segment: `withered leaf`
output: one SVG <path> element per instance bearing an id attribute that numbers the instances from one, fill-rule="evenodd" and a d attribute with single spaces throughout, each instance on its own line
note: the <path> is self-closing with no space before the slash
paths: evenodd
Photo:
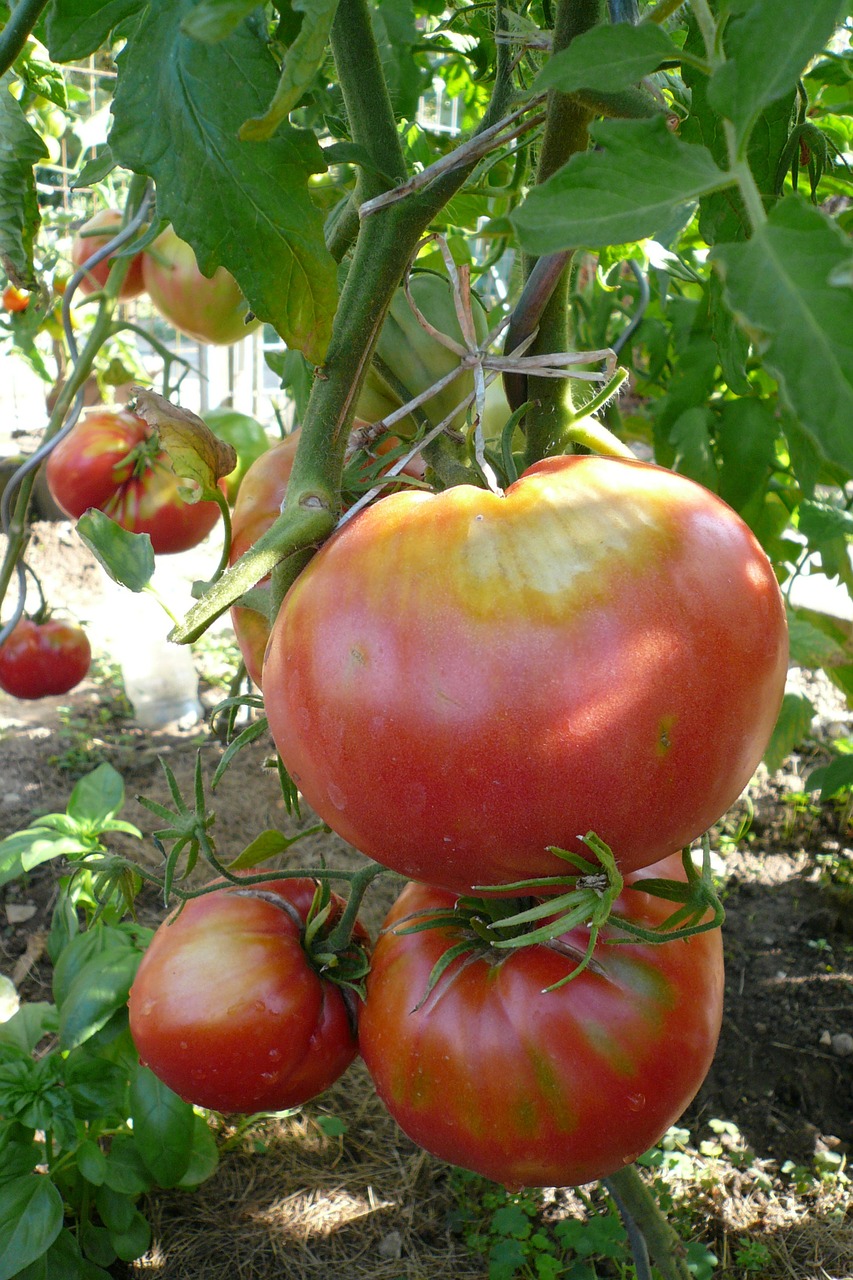
<path id="1" fill-rule="evenodd" d="M 236 452 L 232 446 L 214 434 L 200 418 L 189 410 L 173 404 L 155 392 L 136 386 L 131 389 L 135 402 L 135 411 L 158 435 L 161 444 L 178 478 L 196 481 L 200 487 L 184 494 L 188 502 L 200 500 L 203 491 L 209 492 L 215 488 L 217 480 L 233 471 L 238 462 Z"/>

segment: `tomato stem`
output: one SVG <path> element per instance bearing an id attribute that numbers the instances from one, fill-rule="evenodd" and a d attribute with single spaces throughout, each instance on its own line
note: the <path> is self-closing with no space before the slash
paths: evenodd
<path id="1" fill-rule="evenodd" d="M 625 1221 L 626 1215 L 635 1225 L 637 1233 L 642 1237 L 643 1245 L 663 1280 L 691 1280 L 691 1273 L 687 1265 L 685 1246 L 661 1210 L 655 1197 L 643 1181 L 635 1165 L 631 1164 L 611 1175 L 604 1182 Z M 633 1253 L 635 1236 L 629 1231 Z M 638 1264 L 637 1271 L 638 1280 L 642 1280 L 642 1273 Z"/>

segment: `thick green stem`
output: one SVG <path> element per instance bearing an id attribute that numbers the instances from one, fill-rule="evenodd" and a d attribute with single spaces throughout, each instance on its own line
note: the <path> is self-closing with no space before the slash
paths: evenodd
<path id="1" fill-rule="evenodd" d="M 613 1183 L 616 1192 L 644 1238 L 652 1261 L 663 1280 L 691 1280 L 691 1274 L 686 1262 L 686 1251 L 683 1243 L 662 1212 L 653 1194 L 642 1180 L 636 1166 L 632 1164 L 611 1175 L 607 1181 Z"/>
<path id="2" fill-rule="evenodd" d="M 537 180 L 541 184 L 568 161 L 573 154 L 585 151 L 588 145 L 588 128 L 593 113 L 576 98 L 553 90 L 548 95 L 547 118 L 538 167 Z M 525 420 L 527 466 L 554 449 L 574 411 L 570 383 L 561 379 L 530 378 L 526 396 L 532 403 Z M 572 256 L 567 255 L 565 264 L 539 322 L 539 333 L 528 354 L 537 354 L 568 350 L 570 336 L 568 313 L 569 276 Z M 575 37 L 596 25 L 600 18 L 600 0 L 559 0 L 552 47 L 555 53 L 567 48 Z M 524 265 L 528 276 L 534 264 L 530 261 Z"/>
<path id="3" fill-rule="evenodd" d="M 0 35 L 0 75 L 4 74 L 12 65 L 22 50 L 42 11 L 46 6 L 48 0 L 19 0 Z"/>
<path id="4" fill-rule="evenodd" d="M 337 924 L 326 939 L 326 945 L 330 951 L 342 950 L 349 944 L 362 902 L 372 881 L 386 872 L 386 868 L 377 864 L 369 864 L 353 875 L 345 908 Z"/>

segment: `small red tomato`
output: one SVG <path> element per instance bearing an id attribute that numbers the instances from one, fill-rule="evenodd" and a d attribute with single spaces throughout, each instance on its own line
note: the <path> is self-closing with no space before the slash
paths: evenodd
<path id="1" fill-rule="evenodd" d="M 14 285 L 10 283 L 2 290 L 2 306 L 7 312 L 14 313 L 19 313 L 27 309 L 30 299 L 30 294 L 19 289 Z"/>
<path id="2" fill-rule="evenodd" d="M 511 1187 L 576 1185 L 611 1175 L 653 1146 L 693 1099 L 713 1059 L 721 1022 L 723 994 L 723 952 L 719 929 L 656 945 L 631 939 L 609 924 L 601 932 L 590 966 L 556 990 L 545 990 L 571 973 L 588 945 L 589 931 L 581 925 L 553 941 L 516 950 L 457 955 L 427 997 L 429 976 L 444 953 L 466 937 L 454 924 L 407 933 L 393 931 L 416 911 L 448 912 L 456 896 L 428 885 L 409 883 L 387 917 L 374 952 L 359 1027 L 360 1051 L 382 1101 L 407 1135 L 435 1156 Z M 645 876 L 685 879 L 677 855 L 629 878 L 614 910 L 637 925 L 652 930 L 670 914 L 673 904 L 641 891 Z"/>
<path id="3" fill-rule="evenodd" d="M 23 617 L 0 648 L 0 688 L 17 698 L 31 700 L 64 694 L 76 686 L 85 676 L 91 663 L 91 648 L 85 633 L 79 626 L 51 618 L 41 624 Z"/>
<path id="4" fill-rule="evenodd" d="M 72 247 L 71 257 L 75 271 L 85 263 L 117 233 L 122 223 L 122 214 L 116 210 L 102 209 L 85 222 L 76 235 Z M 118 295 L 120 301 L 128 301 L 140 295 L 145 290 L 142 275 L 142 253 L 133 256 Z M 90 269 L 80 282 L 79 289 L 83 294 L 92 294 L 105 286 L 113 260 L 111 255 Z M 103 235 L 83 234 L 96 231 L 103 228 Z"/>
<path id="5" fill-rule="evenodd" d="M 303 944 L 303 928 L 315 894 L 315 882 L 308 879 L 285 879 L 256 886 L 226 887 L 193 899 L 158 928 L 141 962 L 129 996 L 130 1029 L 141 1059 L 154 1074 L 184 1099 L 218 1111 L 251 1113 L 297 1106 L 329 1087 L 349 1067 L 357 1052 L 354 1012 L 343 991 L 316 970 Z M 332 894 L 333 917 L 342 910 L 342 900 Z M 366 934 L 359 926 L 355 938 L 366 942 Z"/>
<path id="6" fill-rule="evenodd" d="M 53 498 L 66 514 L 76 519 L 92 506 L 101 510 L 128 531 L 149 533 L 155 554 L 176 553 L 195 547 L 211 530 L 221 515 L 219 506 L 211 499 L 188 504 L 182 497 L 179 490 L 192 482 L 179 480 L 165 454 L 154 446 L 149 426 L 142 418 L 127 411 L 115 412 L 105 409 L 87 413 L 52 451 L 46 465 L 47 480 Z"/>

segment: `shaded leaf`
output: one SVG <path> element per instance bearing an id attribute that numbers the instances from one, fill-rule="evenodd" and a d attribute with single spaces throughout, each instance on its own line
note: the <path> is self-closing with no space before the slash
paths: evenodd
<path id="1" fill-rule="evenodd" d="M 124 1007 L 141 958 L 139 952 L 113 950 L 102 960 L 99 956 L 79 973 L 66 994 L 60 1010 L 59 1037 L 63 1050 L 71 1049 L 83 1043 L 104 1026 L 116 1012 Z"/>
<path id="2" fill-rule="evenodd" d="M 784 697 L 779 716 L 763 758 L 768 769 L 771 773 L 776 771 L 795 748 L 809 735 L 816 709 L 806 696 L 786 693 Z"/>
<path id="3" fill-rule="evenodd" d="M 713 263 L 722 272 L 727 303 L 778 381 L 783 396 L 804 427 L 814 436 L 827 457 L 853 472 L 853 318 L 853 291 L 829 283 L 833 272 L 853 259 L 849 242 L 829 218 L 795 195 L 782 200 L 748 243 L 719 245 L 712 252 Z"/>
<path id="4" fill-rule="evenodd" d="M 686 144 L 672 134 L 662 118 L 637 121 L 599 121 L 590 127 L 591 138 L 603 149 L 577 155 L 546 182 L 533 189 L 511 218 L 524 249 L 540 255 L 578 246 L 590 247 L 634 241 L 649 237 L 670 221 L 674 207 L 731 184 L 728 175 L 718 167 L 706 147 Z"/>
<path id="5" fill-rule="evenodd" d="M 848 656 L 842 644 L 831 634 L 819 627 L 807 617 L 794 610 L 788 612 L 788 626 L 791 663 L 808 669 L 826 668 L 845 662 Z M 826 619 L 831 623 L 836 620 Z"/>
<path id="6" fill-rule="evenodd" d="M 15 78 L 12 71 L 0 76 L 0 261 L 13 284 L 25 289 L 37 287 L 33 264 L 33 244 L 40 222 L 33 166 L 48 155 L 44 141 L 27 121 L 21 106 L 8 90 Z"/>
<path id="7" fill-rule="evenodd" d="M 144 8 L 146 0 L 60 0 L 53 0 L 48 9 L 46 26 L 48 47 L 52 58 L 58 62 L 68 62 L 91 55 L 108 44 L 110 36 L 115 27 Z"/>
<path id="8" fill-rule="evenodd" d="M 192 0 L 152 0 L 145 13 L 145 38 L 132 41 L 120 55 L 110 143 L 118 162 L 131 169 L 155 178 L 159 213 L 193 249 L 200 269 L 206 276 L 222 265 L 235 277 L 255 316 L 273 325 L 289 346 L 301 349 L 314 364 L 323 360 L 337 298 L 337 268 L 324 243 L 323 219 L 309 196 L 308 176 L 327 168 L 315 135 L 286 126 L 266 142 L 241 142 L 236 134 L 240 122 L 265 110 L 275 91 L 279 73 L 261 26 L 248 18 L 218 44 L 204 44 L 183 34 L 180 24 L 193 8 Z"/>
<path id="9" fill-rule="evenodd" d="M 258 0 L 199 0 L 195 7 L 182 19 L 181 28 L 184 33 L 194 39 L 210 43 L 218 42 L 231 33 L 257 6 Z"/>
<path id="10" fill-rule="evenodd" d="M 717 435 L 717 440 L 722 463 L 718 491 L 721 497 L 740 513 L 753 496 L 764 488 L 775 460 L 775 443 L 778 429 L 775 418 L 767 402 L 754 396 L 724 401 L 720 407 Z"/>
<path id="11" fill-rule="evenodd" d="M 194 1123 L 193 1107 L 164 1085 L 148 1068 L 140 1066 L 131 1084 L 130 1099 L 135 1141 L 147 1167 L 159 1184 L 164 1187 L 174 1186 L 184 1177 L 189 1167 L 193 1141 Z"/>
<path id="12" fill-rule="evenodd" d="M 804 789 L 808 791 L 820 790 L 820 800 L 824 801 L 843 789 L 853 787 L 853 755 L 839 755 L 828 765 L 817 768 L 811 771 L 804 784 Z"/>
<path id="13" fill-rule="evenodd" d="M 285 54 L 278 86 L 267 111 L 261 116 L 248 120 L 242 125 L 239 135 L 242 140 L 260 141 L 270 138 L 297 104 L 321 67 L 326 53 L 331 29 L 337 9 L 338 0 L 292 0 L 292 9 L 304 14 L 297 36 Z"/>
<path id="14" fill-rule="evenodd" d="M 680 61 L 681 52 L 659 25 L 648 23 L 640 26 L 620 25 L 614 26 L 600 25 L 576 37 L 568 48 L 553 55 L 534 80 L 533 93 L 552 88 L 568 94 L 580 89 L 615 92 L 633 85 L 656 70 L 664 60 L 673 59 Z"/>
<path id="15" fill-rule="evenodd" d="M 11 1179 L 0 1187 L 0 1280 L 9 1280 L 44 1253 L 60 1233 L 63 1221 L 63 1208 L 61 1196 L 51 1180 L 38 1174 L 30 1174 L 22 1177 Z"/>

